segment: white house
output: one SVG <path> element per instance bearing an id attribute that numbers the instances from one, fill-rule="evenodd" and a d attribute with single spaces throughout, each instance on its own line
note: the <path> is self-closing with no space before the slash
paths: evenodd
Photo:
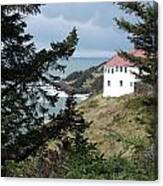
<path id="1" fill-rule="evenodd" d="M 105 63 L 104 67 L 104 71 L 103 90 L 103 97 L 111 96 L 112 97 L 118 97 L 122 95 L 133 93 L 134 91 L 135 82 L 138 81 L 138 80 L 133 72 L 139 73 L 138 72 L 138 67 L 137 67 L 131 62 L 117 55 L 115 55 L 110 60 Z M 144 57 L 143 51 L 141 50 L 134 50 L 129 53 L 137 57 Z"/>

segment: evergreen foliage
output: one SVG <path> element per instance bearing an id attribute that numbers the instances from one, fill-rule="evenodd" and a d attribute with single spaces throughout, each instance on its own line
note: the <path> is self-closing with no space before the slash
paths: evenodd
<path id="1" fill-rule="evenodd" d="M 158 128 L 157 125 L 158 121 L 157 114 L 157 107 L 158 103 L 157 98 L 158 87 L 157 83 L 158 79 L 158 6 L 157 2 L 152 1 L 150 2 L 132 2 L 117 3 L 122 10 L 126 13 L 136 18 L 136 22 L 131 23 L 129 20 L 123 18 L 119 19 L 116 18 L 115 20 L 119 28 L 129 33 L 128 39 L 133 43 L 135 48 L 144 51 L 145 57 L 135 57 L 125 52 L 120 52 L 122 56 L 137 64 L 139 68 L 139 74 L 136 74 L 143 82 L 152 85 L 153 89 L 153 96 L 154 98 L 150 101 L 148 101 L 148 104 L 149 109 L 152 109 L 153 114 L 153 118 L 154 118 L 148 127 L 147 131 L 148 131 L 151 138 L 151 144 L 154 146 L 155 156 L 154 160 L 155 164 L 155 171 L 157 175 L 157 159 L 158 144 L 157 139 L 158 131 L 157 133 Z"/>
<path id="2" fill-rule="evenodd" d="M 49 105 L 54 106 L 57 101 L 57 95 L 51 96 L 39 85 L 55 86 L 55 80 L 59 80 L 57 76 L 49 74 L 48 70 L 52 68 L 63 71 L 65 67 L 57 63 L 58 59 L 67 58 L 72 55 L 78 40 L 75 27 L 63 42 L 53 42 L 49 50 L 44 49 L 37 52 L 34 44 L 31 40 L 33 36 L 25 33 L 26 24 L 24 18 L 30 14 L 33 15 L 40 13 L 40 5 L 14 5 L 12 6 L 2 6 L 2 61 L 1 65 L 2 71 L 2 129 L 2 176 L 38 177 L 98 179 L 152 180 L 156 179 L 155 161 L 152 148 L 153 144 L 153 140 L 147 149 L 145 144 L 138 138 L 124 139 L 119 135 L 109 132 L 108 136 L 114 137 L 118 142 L 125 143 L 126 147 L 134 145 L 134 152 L 130 158 L 119 155 L 106 158 L 96 148 L 96 144 L 92 144 L 85 136 L 85 130 L 89 127 L 90 123 L 86 122 L 83 115 L 76 108 L 76 103 L 73 94 L 68 97 L 65 107 L 57 116 L 53 115 L 49 115 Z M 143 20 L 135 25 L 123 20 L 116 20 L 118 25 L 131 33 L 130 41 L 134 43 L 136 48 L 143 49 L 146 53 L 147 58 L 139 59 L 141 63 L 140 69 L 148 74 L 138 74 L 144 81 L 152 84 L 157 78 L 157 72 L 156 61 L 152 60 L 157 58 L 155 51 L 157 46 L 151 44 L 151 36 L 143 30 L 144 26 L 150 26 L 152 20 L 156 18 L 153 12 L 153 3 L 121 3 L 118 5 L 128 13 L 133 13 Z M 140 103 L 136 98 L 135 101 L 123 103 L 123 105 L 130 109 L 133 118 L 135 117 L 138 124 L 146 127 L 150 139 L 155 139 L 157 134 L 153 128 L 154 119 L 153 112 L 153 105 L 156 105 L 155 99 L 142 97 L 143 105 L 140 105 L 140 110 L 135 106 Z M 98 109 L 98 102 L 93 100 L 87 109 Z M 86 74 L 82 75 L 80 85 L 87 79 L 92 77 L 86 70 Z M 113 120 L 112 125 L 121 123 L 122 118 L 117 115 Z M 99 80 L 95 86 L 99 90 L 102 79 L 101 75 Z M 123 53 L 124 57 L 132 58 L 136 63 L 138 59 Z M 121 99 L 125 101 L 124 97 L 116 99 L 117 106 Z M 48 106 L 41 102 L 40 97 L 46 101 Z M 154 34 L 151 27 L 149 34 Z M 102 117 L 110 112 L 103 112 Z M 45 119 L 50 119 L 50 122 L 45 123 Z M 95 72 L 92 67 L 89 72 Z M 106 106 L 108 110 L 108 105 L 105 99 Z M 146 117 L 142 117 L 142 113 L 144 113 Z M 144 105 L 147 110 L 143 111 Z M 145 41 L 145 45 L 140 41 Z M 114 116 L 114 112 L 109 114 Z M 111 100 L 110 104 L 114 105 Z M 97 112 L 93 113 L 97 116 Z M 77 73 L 72 75 L 77 76 Z M 124 121 L 126 116 L 123 116 Z M 138 32 L 141 31 L 142 35 Z"/>
<path id="3" fill-rule="evenodd" d="M 40 51 L 36 51 L 36 47 L 32 41 L 32 36 L 24 32 L 27 25 L 24 18 L 29 15 L 35 15 L 40 13 L 40 5 L 5 5 L 1 7 L 2 43 L 2 52 L 1 68 L 2 72 L 1 77 L 2 90 L 1 88 L 2 95 L 1 100 L 2 108 L 1 112 L 2 120 L 2 164 L 5 164 L 5 160 L 14 160 L 19 161 L 24 159 L 39 148 L 47 139 L 57 136 L 59 131 L 56 128 L 56 123 L 52 124 L 48 126 L 44 123 L 45 119 L 52 119 L 56 116 L 48 114 L 49 107 L 45 107 L 44 102 L 39 101 L 41 98 L 50 105 L 55 106 L 57 99 L 57 94 L 54 96 L 49 96 L 45 90 L 41 89 L 40 85 L 53 86 L 53 84 L 58 77 L 54 75 L 49 74 L 48 71 L 51 67 L 57 70 L 64 71 L 65 66 L 58 64 L 56 60 L 65 58 L 66 59 L 73 54 L 78 40 L 75 27 L 62 42 L 53 42 L 49 45 L 52 47 L 48 50 L 44 49 Z"/>
<path id="4" fill-rule="evenodd" d="M 66 105 L 66 109 L 58 115 L 58 120 L 61 126 L 65 126 L 65 129 L 62 130 L 62 134 L 56 138 L 49 140 L 39 149 L 35 156 L 30 156 L 23 161 L 17 163 L 13 161 L 8 161 L 6 165 L 6 176 L 31 177 L 43 177 L 77 179 L 92 179 L 127 180 L 155 180 L 155 171 L 153 168 L 153 159 L 151 159 L 149 152 L 146 152 L 145 156 L 141 153 L 144 152 L 144 148 L 140 150 L 138 144 L 137 150 L 139 151 L 131 158 L 123 157 L 120 155 L 116 155 L 106 158 L 96 149 L 96 144 L 92 144 L 84 135 L 85 131 L 89 126 L 89 123 L 86 122 L 81 115 L 75 108 L 76 103 L 72 95 L 67 100 Z"/>
<path id="5" fill-rule="evenodd" d="M 121 52 L 121 55 L 126 58 L 134 62 L 139 66 L 140 72 L 140 73 L 136 75 L 145 82 L 150 84 L 156 88 L 157 86 L 157 78 L 158 74 L 157 70 L 158 50 L 158 6 L 156 2 L 152 1 L 150 2 L 123 2 L 117 3 L 122 10 L 127 14 L 133 16 L 134 22 L 129 21 L 127 18 L 115 18 L 115 20 L 119 28 L 129 33 L 128 39 L 133 43 L 136 49 L 140 49 L 144 51 L 146 57 L 135 57 L 132 55 L 128 54 L 125 52 Z"/>
<path id="6" fill-rule="evenodd" d="M 64 79 L 67 81 L 71 81 L 76 80 L 79 76 L 80 78 L 80 74 L 81 76 L 83 72 L 81 71 L 77 71 L 75 72 L 74 72 L 69 75 Z"/>
<path id="7" fill-rule="evenodd" d="M 91 67 L 89 69 L 83 70 L 85 71 L 74 72 L 66 77 L 65 80 L 69 85 L 73 87 L 75 92 L 78 93 L 87 93 L 96 94 L 102 91 L 103 87 L 103 65 L 106 63 L 103 63 L 97 66 Z"/>

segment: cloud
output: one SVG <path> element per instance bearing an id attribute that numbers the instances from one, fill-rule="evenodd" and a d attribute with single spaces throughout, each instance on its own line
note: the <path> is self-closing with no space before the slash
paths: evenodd
<path id="1" fill-rule="evenodd" d="M 97 23 L 100 22 L 101 16 L 105 18 L 104 14 L 101 14 L 98 9 L 91 9 L 91 13 L 86 14 L 86 12 L 89 12 L 89 6 L 84 6 L 86 5 L 81 6 L 77 5 L 82 8 L 83 7 L 87 7 L 87 11 L 83 13 L 77 12 L 74 14 L 74 11 L 78 11 L 73 6 L 73 9 L 70 5 L 67 7 L 62 5 L 62 11 L 58 7 L 58 11 L 56 13 L 55 11 L 59 4 L 58 3 L 54 9 L 54 6 L 50 6 L 53 11 L 52 16 L 49 12 L 48 17 L 44 12 L 37 16 L 31 16 L 27 18 L 27 25 L 28 23 L 27 31 L 34 35 L 34 40 L 38 48 L 48 48 L 50 42 L 55 41 L 62 41 L 72 29 L 74 26 L 77 28 L 78 32 L 79 41 L 75 55 L 79 55 L 83 56 L 84 54 L 89 56 L 93 55 L 94 56 L 105 55 L 110 52 L 116 51 L 120 49 L 128 49 L 132 47 L 127 38 L 127 34 L 122 31 L 118 29 L 111 23 L 106 26 L 102 25 Z M 71 8 L 71 7 L 72 11 L 66 14 L 66 10 Z M 69 18 L 70 15 L 74 15 L 74 18 Z M 64 15 L 63 13 L 64 7 L 66 7 Z M 76 19 L 76 15 L 81 15 L 79 16 Z M 54 12 L 57 14 L 54 16 Z M 113 12 L 109 13 L 113 15 Z M 83 15 L 83 20 L 82 18 Z"/>
<path id="2" fill-rule="evenodd" d="M 93 3 L 69 3 L 51 4 L 47 4 L 47 5 L 42 7 L 42 13 L 45 17 L 52 18 L 62 15 L 64 19 L 74 21 L 86 22 L 93 17 L 95 23 L 101 26 L 107 27 L 108 25 L 112 24 L 113 20 L 114 17 L 122 15 L 123 13 L 118 7 L 111 2 L 95 2 Z"/>

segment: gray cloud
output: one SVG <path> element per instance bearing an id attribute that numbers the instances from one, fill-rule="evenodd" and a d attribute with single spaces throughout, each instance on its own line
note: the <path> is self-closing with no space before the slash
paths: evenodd
<path id="1" fill-rule="evenodd" d="M 39 48 L 43 48 L 48 47 L 51 41 L 60 41 L 65 38 L 67 34 L 71 31 L 74 26 L 76 26 L 78 30 L 78 35 L 80 39 L 79 42 L 76 53 L 79 55 L 79 53 L 83 53 L 80 55 L 84 55 L 84 52 L 88 54 L 86 51 L 92 52 L 92 55 L 98 54 L 107 54 L 107 51 L 113 52 L 113 51 L 121 49 L 128 49 L 132 47 L 127 38 L 127 34 L 120 30 L 114 25 L 113 21 L 113 17 L 122 15 L 120 11 L 111 4 L 109 3 L 77 3 L 75 4 L 59 4 L 47 5 L 42 8 L 42 14 L 37 16 L 32 16 L 27 19 L 28 25 L 27 31 L 31 32 L 35 36 L 34 40 Z"/>
<path id="2" fill-rule="evenodd" d="M 98 25 L 107 27 L 113 23 L 113 19 L 115 16 L 119 16 L 123 14 L 123 12 L 119 10 L 117 6 L 110 2 L 104 2 L 99 3 L 95 2 L 96 3 L 71 3 L 51 4 L 47 4 L 47 5 L 42 7 L 42 14 L 45 16 L 50 18 L 57 17 L 61 15 L 62 15 L 64 19 L 69 20 L 75 21 L 86 22 L 92 18 L 94 18 L 94 20 L 95 24 L 99 24 Z"/>

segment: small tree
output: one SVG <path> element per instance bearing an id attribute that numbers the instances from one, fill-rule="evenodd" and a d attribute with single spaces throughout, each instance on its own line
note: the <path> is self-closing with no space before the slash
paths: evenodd
<path id="1" fill-rule="evenodd" d="M 87 144 L 87 140 L 84 136 L 84 134 L 85 130 L 89 127 L 89 123 L 85 121 L 81 113 L 75 108 L 76 106 L 76 101 L 73 95 L 74 94 L 70 95 L 69 96 L 66 101 L 65 108 L 58 116 L 58 120 L 60 120 L 61 121 L 63 126 L 65 126 L 67 130 L 63 131 L 64 134 L 62 134 L 63 140 L 62 138 L 64 149 L 68 149 L 69 146 L 71 146 L 71 148 L 75 148 L 78 152 L 80 148 Z"/>

